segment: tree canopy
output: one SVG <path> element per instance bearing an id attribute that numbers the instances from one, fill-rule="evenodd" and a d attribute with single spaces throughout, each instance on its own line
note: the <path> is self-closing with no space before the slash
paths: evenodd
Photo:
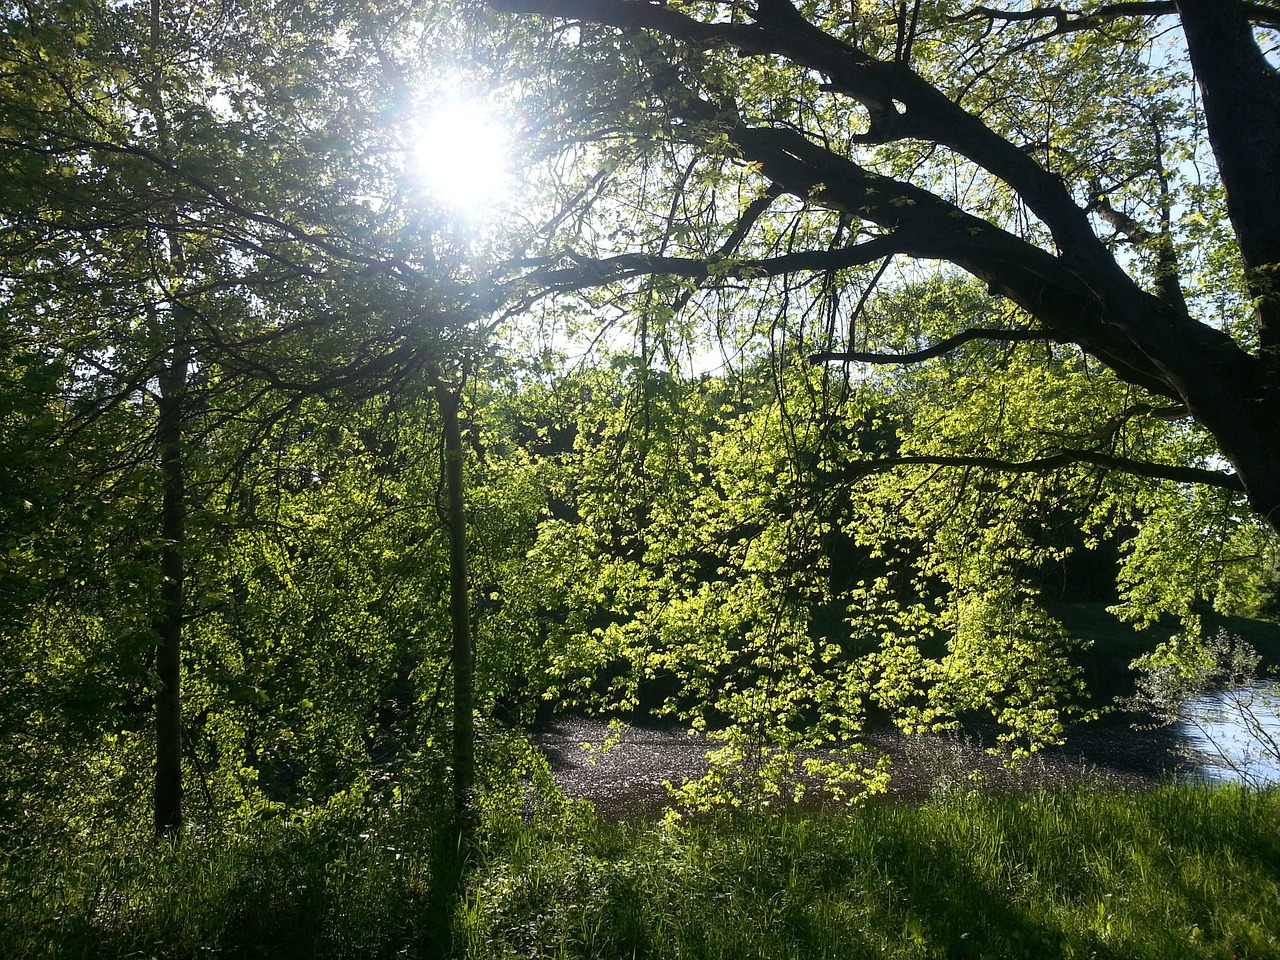
<path id="1" fill-rule="evenodd" d="M 743 778 L 775 790 L 807 747 L 849 742 L 873 713 L 918 732 L 984 716 L 1012 749 L 1052 743 L 1082 713 L 1079 646 L 1046 603 L 1073 563 L 1111 564 L 1094 593 L 1139 623 L 1176 613 L 1190 630 L 1205 607 L 1258 610 L 1271 590 L 1280 517 L 1280 295 L 1274 291 L 1280 99 L 1271 59 L 1280 10 L 1237 0 L 996 7 L 860 0 L 851 5 L 553 0 L 428 3 L 156 0 L 55 3 L 8 3 L 0 36 L 0 286 L 8 321 L 0 342 L 2 715 L 12 796 L 31 799 L 42 768 L 61 770 L 95 799 L 68 820 L 140 806 L 140 770 L 151 767 L 155 828 L 175 833 L 187 799 L 224 816 L 399 792 L 407 780 L 469 796 L 473 776 L 496 797 L 512 771 L 545 775 L 518 728 L 545 706 L 668 713 L 725 740 L 713 778 L 687 795 L 699 803 Z M 466 219 L 414 175 L 412 156 L 457 145 L 430 141 L 422 111 L 458 85 L 487 91 L 513 117 L 522 195 L 490 218 Z M 858 790 L 883 782 L 879 764 L 856 753 L 819 771 Z"/>
<path id="2" fill-rule="evenodd" d="M 601 227 L 536 266 L 539 278 L 563 286 L 658 274 L 734 295 L 764 277 L 831 301 L 852 290 L 833 314 L 833 341 L 812 351 L 817 362 L 906 363 L 922 361 L 973 340 L 1037 341 L 1080 350 L 1141 391 L 1142 401 L 1116 413 L 1113 430 L 1043 444 L 1034 458 L 1046 467 L 1068 460 L 1242 491 L 1256 513 L 1275 529 L 1280 512 L 1275 270 L 1276 165 L 1280 160 L 1280 80 L 1259 43 L 1280 19 L 1275 8 L 1239 0 L 969 8 L 929 3 L 648 3 L 635 0 L 493 0 L 496 9 L 556 18 L 566 51 L 565 82 L 579 69 L 593 86 L 589 103 L 566 108 L 601 144 L 600 176 L 616 185 L 615 202 L 594 201 Z M 1002 324 L 976 327 L 963 316 L 935 340 L 910 342 L 865 326 L 856 268 L 906 260 L 954 263 L 1018 309 Z M 1124 441 L 1142 420 L 1175 418 L 1180 410 L 1191 432 L 1208 431 L 1219 455 L 1176 464 L 1129 455 Z"/>

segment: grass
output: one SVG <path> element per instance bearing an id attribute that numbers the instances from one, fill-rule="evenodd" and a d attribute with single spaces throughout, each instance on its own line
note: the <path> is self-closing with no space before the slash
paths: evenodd
<path id="1" fill-rule="evenodd" d="M 29 958 L 185 958 L 396 957 L 408 941 L 432 950 L 439 927 L 426 885 L 433 838 L 427 829 L 408 834 L 401 825 L 361 825 L 348 821 L 336 824 L 266 823 L 247 833 L 187 837 L 179 848 L 144 840 L 93 847 L 69 844 L 51 848 L 37 843 L 7 854 L 0 867 L 0 956 L 10 960 Z"/>
<path id="2" fill-rule="evenodd" d="M 763 819 L 693 825 L 676 831 L 603 827 L 577 841 L 525 846 L 525 855 L 485 866 L 478 878 L 467 918 L 473 955 L 489 957 L 859 958 L 864 957 L 1276 957 L 1280 948 L 1280 794 L 1170 787 L 1147 795 L 1056 794 L 1015 801 L 971 795 L 913 808 L 871 807 L 849 818 Z"/>
<path id="3" fill-rule="evenodd" d="M 276 824 L 241 837 L 191 838 L 179 851 L 150 845 L 56 850 L 35 846 L 8 854 L 0 868 L 0 956 L 8 958 L 404 957 L 551 958 L 924 958 L 928 957 L 1265 958 L 1280 956 L 1280 791 L 1170 787 L 1147 794 L 1061 793 L 1012 800 L 967 793 L 917 807 L 868 807 L 846 816 L 762 817 L 700 821 L 673 827 L 604 823 L 586 815 L 533 827 L 516 821 L 488 825 L 466 895 L 443 904 L 432 901 L 430 825 L 421 817 L 378 817 L 376 828 L 353 819 L 322 826 Z M 451 923 L 457 932 L 452 947 L 442 933 Z"/>

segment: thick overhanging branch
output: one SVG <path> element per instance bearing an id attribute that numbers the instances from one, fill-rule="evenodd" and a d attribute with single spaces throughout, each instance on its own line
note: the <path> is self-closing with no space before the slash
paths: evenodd
<path id="1" fill-rule="evenodd" d="M 1061 254 L 1054 256 L 918 187 L 874 174 L 791 129 L 750 126 L 728 102 L 711 103 L 672 78 L 660 91 L 676 113 L 691 121 L 719 123 L 744 159 L 761 164 L 763 174 L 795 195 L 879 224 L 899 237 L 899 252 L 915 257 L 947 260 L 981 278 L 1063 336 L 1081 344 L 1130 381 L 1172 398 L 1182 387 L 1170 385 L 1170 369 L 1195 363 L 1201 370 L 1208 355 L 1225 368 L 1243 362 L 1239 349 L 1224 335 L 1169 308 L 1141 289 L 1113 258 L 1063 181 L 904 64 L 879 61 L 807 21 L 788 0 L 760 4 L 753 23 L 702 22 L 667 6 L 632 0 L 489 0 L 498 10 L 606 24 L 628 30 L 651 30 L 696 47 L 728 47 L 748 55 L 772 55 L 831 78 L 830 87 L 863 103 L 885 139 L 918 139 L 948 147 L 1007 183 L 1051 232 Z M 1174 359 L 1181 342 L 1191 348 Z M 1231 372 L 1232 380 L 1244 380 L 1244 373 Z"/>
<path id="2" fill-rule="evenodd" d="M 952 22 L 980 19 L 1012 23 L 1051 20 L 1055 21 L 1054 29 L 1033 39 L 1037 41 L 1068 33 L 1094 29 L 1120 19 L 1140 17 L 1159 17 L 1177 15 L 1179 11 L 1174 0 L 1134 0 L 1104 5 L 1086 13 L 1071 11 L 1057 5 L 1053 5 L 1018 11 L 1004 10 L 982 5 L 948 18 Z M 1247 16 L 1255 23 L 1280 28 L 1280 8 L 1266 3 L 1248 2 L 1245 6 Z"/>
<path id="3" fill-rule="evenodd" d="M 1210 486 L 1238 493 L 1245 493 L 1244 486 L 1237 474 L 1196 467 L 1153 463 L 1095 451 L 1067 450 L 1055 454 L 1024 461 L 1011 461 L 986 456 L 912 455 L 884 457 L 861 461 L 842 472 L 842 478 L 851 479 L 908 465 L 921 465 L 980 469 L 1017 474 L 1044 474 L 1075 465 L 1089 465 L 1145 478 Z"/>
<path id="4" fill-rule="evenodd" d="M 976 6 L 965 12 L 947 17 L 952 22 L 961 22 L 973 19 L 985 19 L 1009 22 L 1029 22 L 1052 19 L 1061 28 L 1074 23 L 1085 23 L 1095 25 L 1116 19 L 1135 16 L 1159 16 L 1177 13 L 1175 0 L 1134 0 L 1134 2 L 1124 2 L 1106 5 L 1086 14 L 1070 11 L 1056 5 L 1036 7 L 1029 10 L 1009 11 L 983 5 Z"/>
<path id="5" fill-rule="evenodd" d="M 825 88 L 853 98 L 866 108 L 872 128 L 863 140 L 881 142 L 906 139 L 928 140 L 950 148 L 1010 185 L 1053 234 L 1056 243 L 1095 270 L 1111 273 L 1116 283 L 1127 279 L 1093 232 L 1086 213 L 1079 208 L 1063 181 L 955 102 L 904 63 L 879 61 L 807 21 L 788 0 L 761 3 L 755 14 L 756 24 L 699 21 L 667 6 L 634 0 L 489 0 L 497 10 L 601 23 L 629 30 L 647 29 L 699 47 L 727 47 L 746 55 L 776 56 L 831 78 Z"/>
<path id="6" fill-rule="evenodd" d="M 968 328 L 927 348 L 909 353 L 885 353 L 850 351 L 836 351 L 813 353 L 808 360 L 814 364 L 829 362 L 853 362 L 873 364 L 898 364 L 905 365 L 923 362 L 949 353 L 965 343 L 978 339 L 1008 343 L 1031 342 L 1067 342 L 1049 332 L 1037 330 L 1027 330 Z"/>
<path id="7" fill-rule="evenodd" d="M 988 283 L 993 292 L 1013 300 L 1061 340 L 1078 343 L 1129 381 L 1167 397 L 1175 395 L 1145 345 L 1156 351 L 1168 340 L 1168 323 L 1177 316 L 1163 317 L 1159 300 L 1142 292 L 1125 276 L 1119 299 L 1132 308 L 1119 315 L 1063 260 L 919 187 L 873 173 L 792 130 L 738 125 L 729 130 L 729 137 L 746 158 L 759 164 L 764 173 L 796 195 L 884 227 L 893 252 L 917 258 L 949 261 Z M 1122 316 L 1126 325 L 1104 321 Z M 1197 335 L 1202 325 L 1186 322 Z"/>
<path id="8" fill-rule="evenodd" d="M 1250 506 L 1280 530 L 1280 472 L 1276 468 L 1274 364 L 1265 364 L 1222 330 L 1196 320 L 1140 287 L 1095 232 L 1094 222 L 1065 180 L 902 62 L 880 61 L 805 19 L 790 0 L 762 0 L 738 22 L 696 20 L 671 5 L 633 0 L 488 0 L 498 10 L 610 25 L 627 32 L 653 31 L 689 48 L 726 48 L 744 56 L 777 58 L 781 68 L 807 71 L 828 78 L 823 88 L 851 98 L 865 107 L 871 125 L 861 141 L 915 140 L 946 148 L 1004 182 L 1052 235 L 1052 249 L 1038 247 L 909 182 L 881 176 L 810 138 L 796 126 L 747 123 L 728 96 L 717 94 L 705 99 L 680 81 L 681 67 L 654 78 L 653 91 L 674 115 L 690 122 L 690 144 L 706 144 L 708 128 L 726 136 L 739 157 L 802 200 L 878 226 L 899 253 L 916 259 L 948 261 L 987 283 L 993 294 L 1007 297 L 1055 334 L 1079 345 L 1127 381 L 1182 404 L 1212 435 L 1243 481 L 1215 471 L 1181 471 L 1173 478 L 1237 489 L 1247 483 Z M 1173 13 L 1180 14 L 1209 117 L 1208 126 L 1246 266 L 1265 279 L 1280 258 L 1272 199 L 1280 168 L 1270 153 L 1236 171 L 1222 156 L 1251 159 L 1251 138 L 1280 142 L 1271 132 L 1280 77 L 1265 61 L 1257 70 L 1242 69 L 1241 49 L 1255 66 L 1262 58 L 1245 16 L 1260 23 L 1275 7 L 1236 0 L 1177 0 Z M 1105 467 L 1170 477 L 1170 468 L 1129 464 L 1107 455 Z M 1222 113 L 1244 118 L 1216 124 L 1209 100 L 1219 105 L 1248 107 Z M 1268 334 L 1280 324 L 1261 323 L 1263 354 L 1280 356 Z M 1240 230 L 1247 215 L 1256 215 L 1258 230 Z M 1125 6 L 1131 16 L 1165 7 Z"/>
<path id="9" fill-rule="evenodd" d="M 570 259 L 571 266 L 537 268 L 512 283 L 564 291 L 579 290 L 642 276 L 659 275 L 675 276 L 701 281 L 714 279 L 741 280 L 806 272 L 818 272 L 871 264 L 896 251 L 894 238 L 887 235 L 835 250 L 812 250 L 759 259 L 733 259 L 718 254 L 708 258 L 671 257 L 642 254 L 626 254 L 600 259 L 584 258 L 568 252 L 559 259 Z"/>

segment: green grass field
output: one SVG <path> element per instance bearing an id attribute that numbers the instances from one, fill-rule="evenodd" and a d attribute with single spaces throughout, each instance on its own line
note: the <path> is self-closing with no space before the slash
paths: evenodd
<path id="1" fill-rule="evenodd" d="M 588 813 L 530 826 L 514 818 L 485 828 L 464 895 L 446 898 L 432 888 L 430 821 L 409 814 L 261 828 L 252 836 L 191 836 L 179 851 L 144 843 L 95 849 L 33 847 L 8 853 L 0 873 L 0 956 L 7 958 L 432 957 L 523 958 L 922 958 L 926 957 L 1269 958 L 1280 956 L 1280 792 L 1172 787 L 1145 794 L 1071 792 L 1009 800 L 967 793 L 918 806 L 871 806 L 840 816 L 715 819 L 668 827 L 600 822 Z"/>

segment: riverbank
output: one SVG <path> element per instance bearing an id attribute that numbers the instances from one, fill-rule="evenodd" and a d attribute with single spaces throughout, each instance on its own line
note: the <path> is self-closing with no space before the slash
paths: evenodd
<path id="1" fill-rule="evenodd" d="M 476 957 L 635 958 L 892 958 L 998 958 L 1091 957 L 1100 960 L 1190 958 L 1273 958 L 1280 955 L 1280 794 L 1218 787 L 1165 787 L 1142 793 L 1067 791 L 1015 798 L 965 792 L 917 805 L 872 805 L 851 815 L 755 816 L 701 820 L 677 829 L 603 823 L 574 836 L 522 844 L 518 859 L 479 870 L 469 917 L 468 946 Z"/>

